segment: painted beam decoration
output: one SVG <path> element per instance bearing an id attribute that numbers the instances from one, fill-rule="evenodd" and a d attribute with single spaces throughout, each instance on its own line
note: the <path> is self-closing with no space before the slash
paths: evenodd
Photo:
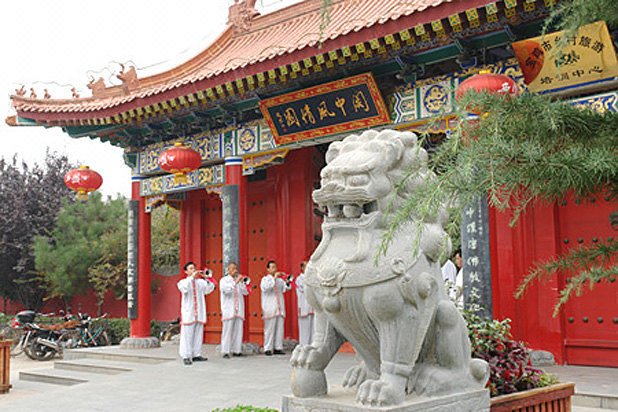
<path id="1" fill-rule="evenodd" d="M 544 92 L 568 87 L 573 85 L 599 81 L 618 76 L 618 63 L 612 40 L 604 21 L 600 21 L 579 28 L 576 34 L 565 40 L 565 32 L 558 32 L 513 43 L 513 49 L 522 71 L 529 90 L 533 92 Z M 561 43 L 564 47 L 560 48 Z"/>
<path id="2" fill-rule="evenodd" d="M 212 165 L 214 166 L 204 167 L 187 174 L 187 182 L 176 182 L 173 175 L 167 175 L 152 177 L 141 180 L 140 185 L 140 196 L 152 196 L 167 193 L 181 192 L 201 188 L 207 188 L 224 184 L 225 180 L 224 169 L 224 165 Z"/>
<path id="3" fill-rule="evenodd" d="M 376 83 L 371 72 L 293 92 L 261 101 L 260 108 L 278 146 L 290 143 L 354 130 L 367 128 L 390 123 L 390 117 Z"/>

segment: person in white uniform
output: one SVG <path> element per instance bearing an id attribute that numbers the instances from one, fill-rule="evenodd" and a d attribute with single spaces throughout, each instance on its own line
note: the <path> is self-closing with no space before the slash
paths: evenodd
<path id="1" fill-rule="evenodd" d="M 310 304 L 307 302 L 304 291 L 304 273 L 307 262 L 303 261 L 300 265 L 301 272 L 295 281 L 298 304 L 298 313 L 299 335 L 299 344 L 304 345 L 310 345 L 313 339 L 314 317 L 314 311 Z"/>
<path id="2" fill-rule="evenodd" d="M 197 271 L 195 264 L 192 262 L 187 262 L 184 266 L 184 270 L 186 277 L 178 282 L 177 286 L 181 294 L 181 328 L 179 348 L 179 353 L 185 365 L 191 365 L 193 361 L 204 361 L 208 359 L 201 356 L 201 351 L 203 340 L 203 330 L 207 320 L 206 315 L 206 302 L 204 297 L 212 292 L 215 288 L 214 281 L 208 280 L 203 271 Z"/>
<path id="3" fill-rule="evenodd" d="M 458 269 L 451 259 L 448 259 L 444 264 L 441 269 L 442 272 L 442 276 L 446 286 L 447 292 L 452 301 L 456 299 L 456 283 L 457 273 Z"/>
<path id="4" fill-rule="evenodd" d="M 273 354 L 284 354 L 283 349 L 283 344 L 285 309 L 285 304 L 283 294 L 291 289 L 291 282 L 286 281 L 284 273 L 277 271 L 277 265 L 275 261 L 269 261 L 267 264 L 267 274 L 263 276 L 260 284 L 261 290 L 261 301 L 264 323 L 264 353 L 267 357 Z"/>
<path id="5" fill-rule="evenodd" d="M 457 273 L 455 284 L 455 302 L 459 308 L 464 308 L 463 289 L 463 264 L 461 250 L 458 250 L 455 255 L 455 266 L 459 269 Z"/>
<path id="6" fill-rule="evenodd" d="M 230 262 L 227 267 L 227 275 L 222 278 L 220 282 L 220 296 L 223 327 L 221 339 L 221 352 L 226 359 L 230 359 L 230 352 L 234 356 L 242 356 L 243 327 L 245 316 L 245 309 L 244 298 L 248 293 L 248 287 L 245 282 L 243 277 L 238 270 L 238 265 L 234 262 Z"/>

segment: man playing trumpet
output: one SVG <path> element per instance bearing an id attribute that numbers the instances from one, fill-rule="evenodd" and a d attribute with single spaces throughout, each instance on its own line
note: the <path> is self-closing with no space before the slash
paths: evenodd
<path id="1" fill-rule="evenodd" d="M 203 340 L 203 330 L 207 320 L 206 315 L 206 302 L 204 296 L 210 294 L 215 288 L 215 283 L 211 279 L 212 275 L 210 270 L 204 271 L 198 271 L 193 262 L 187 262 L 184 266 L 186 277 L 178 282 L 177 286 L 182 295 L 181 306 L 181 328 L 179 348 L 179 353 L 185 365 L 191 365 L 193 361 L 204 361 L 208 359 L 201 356 L 201 351 Z"/>
<path id="2" fill-rule="evenodd" d="M 234 262 L 230 262 L 227 267 L 227 275 L 222 278 L 220 282 L 220 296 L 223 327 L 221 339 L 221 352 L 226 359 L 230 358 L 230 352 L 234 356 L 242 356 L 243 325 L 245 316 L 245 312 L 244 297 L 249 293 L 248 278 L 241 275 L 238 270 L 238 265 Z"/>
<path id="3" fill-rule="evenodd" d="M 273 354 L 284 354 L 283 348 L 285 305 L 283 294 L 291 289 L 291 277 L 277 271 L 277 265 L 275 261 L 269 261 L 267 264 L 267 274 L 261 278 L 261 301 L 264 323 L 264 353 L 267 357 Z"/>

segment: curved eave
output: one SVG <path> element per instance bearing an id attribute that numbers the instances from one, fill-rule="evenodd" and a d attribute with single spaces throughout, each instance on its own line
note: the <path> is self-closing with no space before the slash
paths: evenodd
<path id="1" fill-rule="evenodd" d="M 241 79 L 262 75 L 272 70 L 301 62 L 321 54 L 325 54 L 372 40 L 395 34 L 422 24 L 445 19 L 452 15 L 463 13 L 467 10 L 487 5 L 491 0 L 454 0 L 405 15 L 392 16 L 387 20 L 377 19 L 359 27 L 353 27 L 333 35 L 322 43 L 322 48 L 316 49 L 317 39 L 300 44 L 295 48 L 272 53 L 260 61 L 256 61 L 243 65 L 233 66 L 192 78 L 186 76 L 207 64 L 209 58 L 221 48 L 220 44 L 230 37 L 232 28 L 228 27 L 214 43 L 198 56 L 179 66 L 166 72 L 139 80 L 140 88 L 131 93 L 121 97 L 69 99 L 65 101 L 32 99 L 22 96 L 11 96 L 12 102 L 18 116 L 53 125 L 64 122 L 79 124 L 84 121 L 95 118 L 110 118 L 128 112 L 217 88 Z M 169 77 L 178 79 L 173 82 Z"/>

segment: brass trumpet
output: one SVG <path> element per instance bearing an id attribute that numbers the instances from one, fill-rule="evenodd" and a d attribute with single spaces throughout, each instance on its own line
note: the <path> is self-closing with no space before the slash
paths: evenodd
<path id="1" fill-rule="evenodd" d="M 247 286 L 250 285 L 251 281 L 250 277 L 247 276 L 243 276 L 241 281 Z"/>
<path id="2" fill-rule="evenodd" d="M 286 275 L 285 273 L 281 272 L 276 272 L 275 275 L 275 277 L 281 277 L 286 283 L 290 284 L 293 280 L 294 279 L 293 275 Z"/>
<path id="3" fill-rule="evenodd" d="M 211 269 L 206 268 L 206 269 L 194 272 L 194 276 L 197 278 L 203 279 L 206 280 L 207 278 L 211 278 L 213 277 L 213 273 Z"/>

